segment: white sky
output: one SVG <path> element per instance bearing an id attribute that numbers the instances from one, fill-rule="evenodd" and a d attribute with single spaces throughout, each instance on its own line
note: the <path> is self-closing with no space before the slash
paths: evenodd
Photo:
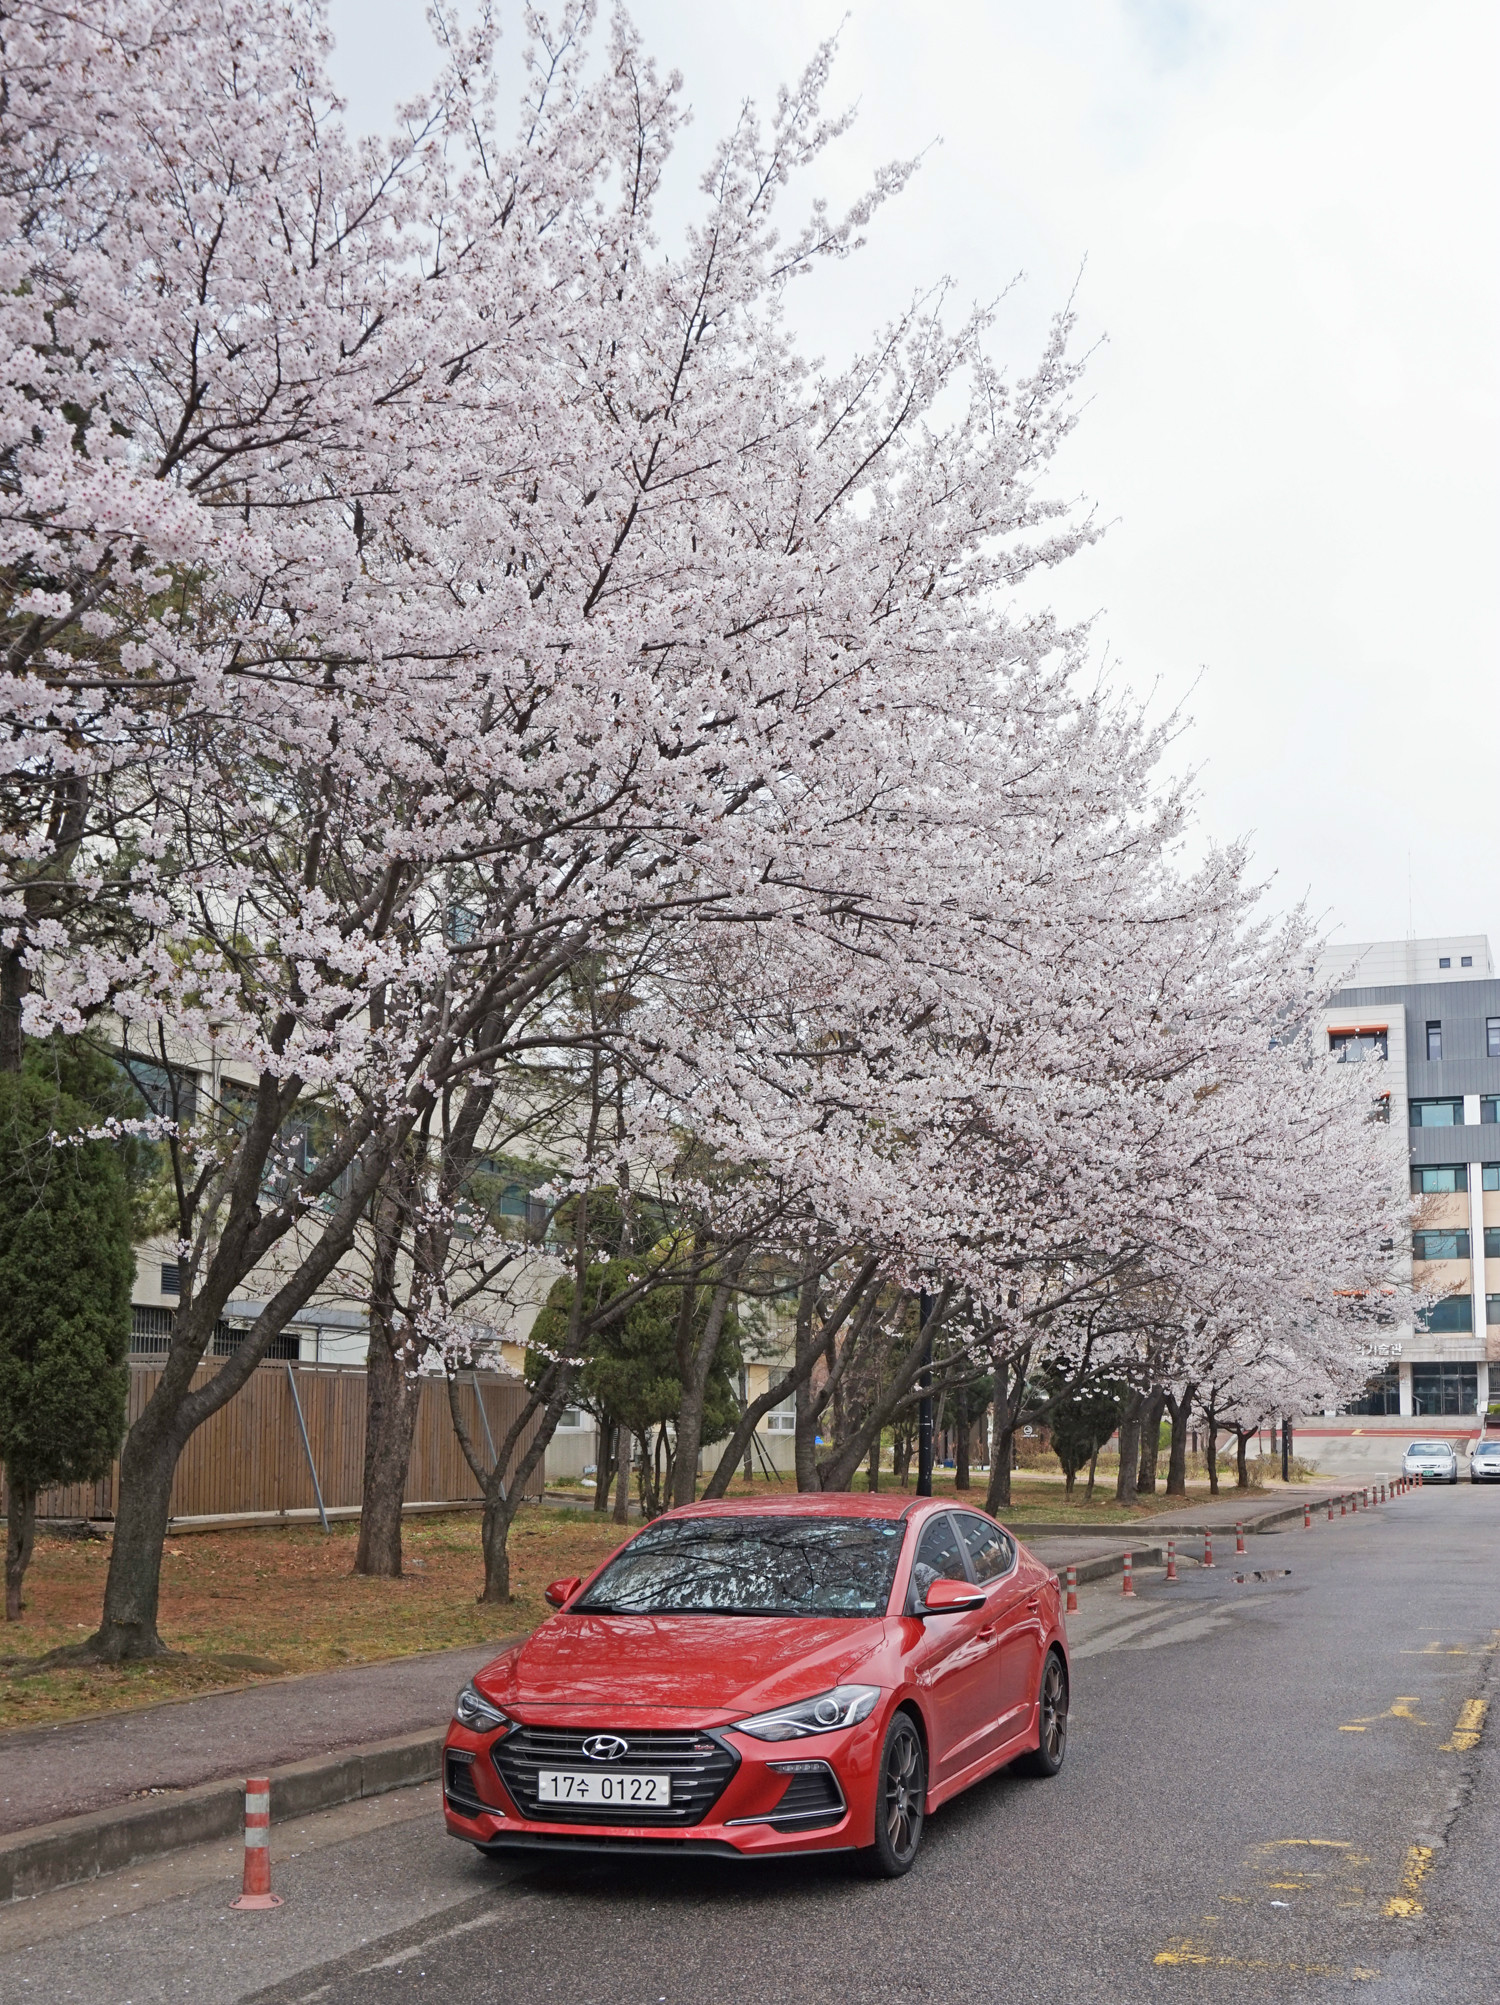
<path id="1" fill-rule="evenodd" d="M 695 120 L 678 161 L 677 194 L 690 205 L 701 160 L 747 94 L 764 103 L 843 19 L 834 101 L 860 100 L 859 122 L 823 165 L 821 191 L 847 201 L 877 161 L 931 147 L 912 188 L 878 217 L 859 260 L 807 285 L 792 308 L 813 352 L 835 356 L 936 279 L 951 278 L 957 304 L 995 297 L 1024 272 L 1002 307 L 997 352 L 1022 369 L 1078 275 L 1082 341 L 1108 337 L 1088 373 L 1092 402 L 1067 450 L 1064 478 L 1115 524 L 1103 544 L 1054 574 L 1048 597 L 1069 618 L 1089 614 L 1118 676 L 1193 713 L 1185 757 L 1200 771 L 1203 826 L 1220 838 L 1248 832 L 1277 904 L 1302 896 L 1348 939 L 1396 938 L 1417 935 L 1486 930 L 1500 948 L 1500 696 L 1497 685 L 1500 441 L 1497 437 L 1497 65 L 1500 13 L 1493 0 L 865 0 L 846 15 L 845 0 L 636 0 L 634 16 L 663 68 L 680 67 Z M 383 127 L 389 104 L 431 69 L 421 0 L 332 0 L 337 75 L 357 126 Z M 520 8 L 498 0 L 509 31 Z"/>

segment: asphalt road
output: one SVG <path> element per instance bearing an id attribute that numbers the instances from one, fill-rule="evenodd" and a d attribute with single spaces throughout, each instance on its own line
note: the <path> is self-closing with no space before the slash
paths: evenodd
<path id="1" fill-rule="evenodd" d="M 933 1818 L 917 1869 L 897 1884 L 867 1883 L 844 1862 L 735 1869 L 708 1863 L 495 1865 L 445 1838 L 430 1811 L 389 1799 L 279 1834 L 275 1881 L 287 1904 L 270 1916 L 228 1914 L 223 1847 L 0 1914 L 0 1999 L 94 2004 L 375 2005 L 426 1998 L 465 2005 L 882 2005 L 888 2000 L 1147 2005 L 1147 2001 L 1472 1999 L 1490 1995 L 1500 1973 L 1500 1903 L 1493 1877 L 1500 1830 L 1500 1757 L 1479 1705 L 1495 1705 L 1500 1598 L 1500 1490 L 1461 1488 L 1422 1493 L 1343 1522 L 1255 1538 L 1238 1582 L 1232 1557 L 1171 1587 L 1151 1573 L 1133 1607 L 1108 1586 L 1087 1592 L 1075 1636 L 1073 1734 L 1065 1771 L 1052 1782 L 996 1777 Z"/>

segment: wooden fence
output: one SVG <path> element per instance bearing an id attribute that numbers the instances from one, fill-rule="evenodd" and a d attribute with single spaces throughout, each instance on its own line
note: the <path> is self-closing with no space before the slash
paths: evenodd
<path id="1" fill-rule="evenodd" d="M 173 1519 L 315 1510 L 316 1503 L 309 1454 L 328 1511 L 360 1505 L 366 1410 L 366 1374 L 362 1367 L 272 1361 L 259 1365 L 244 1388 L 191 1436 L 178 1466 L 170 1504 Z M 405 1495 L 406 1503 L 472 1503 L 482 1494 L 459 1447 L 442 1378 L 424 1378 Z M 461 1381 L 460 1396 L 465 1423 L 482 1455 L 500 1443 L 526 1398 L 525 1388 L 515 1381 L 484 1373 Z M 118 1465 L 102 1482 L 48 1490 L 38 1497 L 38 1514 L 44 1518 L 112 1520 L 117 1507 Z M 127 1415 L 133 1423 L 159 1383 L 160 1365 L 132 1363 Z M 194 1384 L 206 1383 L 217 1367 L 201 1366 Z M 541 1496 L 541 1468 L 529 1484 L 529 1494 Z M 305 1448 L 298 1416 L 299 1402 L 308 1440 Z"/>

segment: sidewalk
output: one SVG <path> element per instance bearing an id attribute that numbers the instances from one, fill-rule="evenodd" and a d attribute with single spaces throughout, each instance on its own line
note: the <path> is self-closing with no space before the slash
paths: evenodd
<path id="1" fill-rule="evenodd" d="M 243 1776 L 428 1729 L 445 1729 L 458 1687 L 505 1646 L 503 1642 L 278 1680 L 264 1685 L 44 1728 L 22 1729 L 0 1736 L 0 1835 L 142 1798 L 155 1791 L 176 1793 L 213 1780 Z"/>
<path id="2" fill-rule="evenodd" d="M 1125 1540 L 1150 1540 L 1233 1528 L 1242 1521 L 1246 1530 L 1273 1530 L 1300 1517 L 1305 1505 L 1315 1513 L 1356 1494 L 1362 1486 L 1292 1485 L 1254 1495 L 1229 1490 L 1216 1499 L 1189 1500 L 1181 1509 L 1154 1514 L 1125 1525 L 1072 1524 L 1064 1520 L 1012 1524 L 1011 1529 L 1031 1549 L 1038 1552 L 1039 1542 L 1060 1538 L 1076 1541 L 1112 1538 L 1118 1546 Z M 1003 1507 L 998 1514 L 1002 1523 L 1008 1522 Z"/>

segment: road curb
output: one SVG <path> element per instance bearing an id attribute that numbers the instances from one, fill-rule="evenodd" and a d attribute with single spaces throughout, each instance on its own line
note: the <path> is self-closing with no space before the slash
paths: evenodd
<path id="1" fill-rule="evenodd" d="M 1122 1573 L 1126 1554 L 1123 1549 L 1119 1552 L 1073 1563 L 1077 1584 L 1081 1585 Z M 1157 1545 L 1130 1547 L 1129 1554 L 1133 1567 L 1163 1565 L 1165 1557 L 1164 1547 Z M 1062 1571 L 1058 1571 L 1057 1576 L 1060 1589 L 1064 1586 Z"/>
<path id="2" fill-rule="evenodd" d="M 75 1884 L 185 1846 L 230 1836 L 240 1831 L 244 1807 L 243 1778 L 201 1784 L 154 1799 L 137 1800 L 0 1837 L 0 1905 Z M 446 1726 L 430 1728 L 271 1770 L 271 1812 L 273 1823 L 437 1779 Z"/>
<path id="3" fill-rule="evenodd" d="M 1306 1505 L 1315 1511 L 1364 1495 L 1362 1489 L 1356 1486 L 1343 1492 L 1321 1492 L 1241 1520 L 1246 1535 L 1272 1530 L 1284 1523 L 1300 1518 Z M 1056 1523 L 1030 1524 L 1001 1519 L 1024 1544 L 1035 1539 L 1058 1537 L 1095 1538 L 1106 1537 L 1126 1527 Z M 1189 1523 L 1174 1519 L 1169 1523 L 1148 1520 L 1140 1526 L 1176 1539 L 1234 1533 L 1235 1521 L 1212 1524 Z"/>

